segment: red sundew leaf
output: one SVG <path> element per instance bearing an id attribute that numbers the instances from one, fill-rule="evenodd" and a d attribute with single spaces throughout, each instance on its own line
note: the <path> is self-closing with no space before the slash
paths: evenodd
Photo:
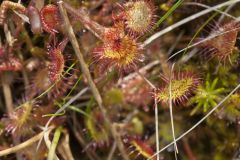
<path id="1" fill-rule="evenodd" d="M 45 6 L 41 9 L 40 14 L 41 19 L 42 23 L 42 26 L 45 31 L 52 34 L 58 33 L 57 29 L 60 24 L 61 18 L 60 19 L 60 14 L 57 6 L 52 4 L 50 4 Z"/>

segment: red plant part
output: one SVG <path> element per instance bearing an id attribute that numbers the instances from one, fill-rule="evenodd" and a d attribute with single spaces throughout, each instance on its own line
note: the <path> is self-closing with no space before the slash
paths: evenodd
<path id="1" fill-rule="evenodd" d="M 64 57 L 60 49 L 58 48 L 56 48 L 54 49 L 49 52 L 49 56 L 51 61 L 49 67 L 49 78 L 51 82 L 52 83 L 53 83 L 61 79 L 62 74 L 64 71 L 64 61 L 65 63 Z"/>
<path id="2" fill-rule="evenodd" d="M 41 19 L 42 23 L 42 26 L 45 31 L 51 34 L 53 34 L 58 33 L 57 29 L 60 24 L 61 20 L 59 10 L 57 6 L 52 4 L 50 4 L 45 6 L 41 9 L 40 14 Z"/>
<path id="3" fill-rule="evenodd" d="M 50 61 L 49 68 L 48 66 L 49 72 L 49 78 L 51 82 L 52 83 L 53 83 L 60 80 L 64 71 L 65 60 L 63 55 L 62 52 L 66 45 L 68 41 L 68 39 L 64 39 L 57 47 L 48 47 L 48 53 Z"/>
<path id="4" fill-rule="evenodd" d="M 125 24 L 126 28 L 131 36 L 140 36 L 147 32 L 148 32 L 152 29 L 155 24 L 157 16 L 155 14 L 156 9 L 153 3 L 153 1 L 149 0 L 133 0 L 135 1 L 130 1 L 126 3 L 122 6 L 120 6 L 122 10 L 122 12 L 113 19 L 122 20 L 126 23 Z"/>
<path id="5" fill-rule="evenodd" d="M 0 44 L 0 58 L 4 57 L 5 53 L 5 49 L 2 47 L 1 46 L 1 42 Z"/>
<path id="6" fill-rule="evenodd" d="M 190 72 L 185 71 L 183 72 L 174 72 L 171 79 L 171 92 L 172 98 L 171 100 L 175 105 L 180 104 L 184 104 L 193 94 L 194 90 L 198 89 L 197 88 L 200 84 L 200 78 L 196 75 Z M 170 85 L 170 81 L 169 77 L 162 76 L 162 79 L 165 83 L 161 88 L 157 90 L 157 92 L 156 97 L 159 102 L 161 102 L 166 105 L 167 104 L 169 103 L 170 97 L 169 89 Z"/>
<path id="7" fill-rule="evenodd" d="M 36 96 L 36 94 L 44 92 L 47 90 L 50 90 L 47 94 L 48 98 L 57 98 L 63 95 L 73 84 L 76 79 L 76 73 L 77 71 L 73 69 L 70 72 L 72 73 L 65 73 L 65 59 L 62 53 L 62 52 L 66 45 L 68 41 L 68 39 L 64 39 L 57 47 L 48 47 L 48 54 L 50 61 L 48 67 L 49 68 L 40 69 L 36 74 L 32 80 L 32 89 L 29 94 L 32 97 Z"/>
<path id="8" fill-rule="evenodd" d="M 203 43 L 200 47 L 205 48 L 205 54 L 210 53 L 211 58 L 215 57 L 219 62 L 224 63 L 225 63 L 228 58 L 231 63 L 231 56 L 233 52 L 235 45 L 238 33 L 240 30 L 240 23 L 235 21 L 230 21 L 232 22 L 227 23 L 220 27 L 216 29 L 210 33 L 210 37 L 213 36 L 217 36 Z"/>
<path id="9" fill-rule="evenodd" d="M 21 62 L 20 59 L 17 58 L 11 55 L 6 58 L 1 59 L 0 62 L 0 72 L 5 71 L 18 71 L 22 70 L 23 67 Z"/>
<path id="10" fill-rule="evenodd" d="M 138 137 L 129 137 L 125 139 L 126 142 L 132 146 L 134 146 L 134 151 L 132 151 L 132 153 L 137 152 L 138 152 L 137 155 L 137 156 L 141 155 L 146 158 L 150 158 L 153 154 L 154 156 L 154 151 L 150 145 L 148 144 L 147 143 L 147 142 L 142 140 Z M 156 160 L 156 157 L 154 157 L 153 160 Z"/>
<path id="11" fill-rule="evenodd" d="M 142 57 L 140 53 L 141 49 L 140 44 L 136 42 L 136 40 L 131 37 L 123 32 L 122 29 L 121 25 L 118 25 L 112 28 L 108 29 L 107 29 L 104 35 L 103 45 L 100 47 L 96 48 L 93 52 L 95 61 L 99 63 L 101 66 L 103 71 L 108 68 L 113 67 L 119 70 L 119 71 L 123 71 L 126 72 L 135 68 L 136 66 L 136 62 L 140 61 Z"/>
<path id="12" fill-rule="evenodd" d="M 31 31 L 35 34 L 41 33 L 42 31 L 42 26 L 40 14 L 38 9 L 34 6 L 32 6 L 30 5 L 27 9 L 27 16 L 29 17 L 29 21 L 31 26 Z"/>
<path id="13" fill-rule="evenodd" d="M 5 0 L 7 1 L 3 1 L 0 7 L 0 25 L 3 25 L 7 15 L 7 11 L 10 9 L 15 10 L 21 13 L 25 13 L 26 9 L 24 6 L 19 3 L 17 3 L 9 1 Z"/>

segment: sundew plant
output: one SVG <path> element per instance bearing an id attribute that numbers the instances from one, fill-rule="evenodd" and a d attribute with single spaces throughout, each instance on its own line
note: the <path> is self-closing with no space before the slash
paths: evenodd
<path id="1" fill-rule="evenodd" d="M 240 0 L 197 0 L 86 0 L 82 1 L 76 0 L 1 0 L 0 5 L 0 160 L 7 160 L 178 160 L 240 160 L 240 59 L 239 33 L 240 29 Z"/>

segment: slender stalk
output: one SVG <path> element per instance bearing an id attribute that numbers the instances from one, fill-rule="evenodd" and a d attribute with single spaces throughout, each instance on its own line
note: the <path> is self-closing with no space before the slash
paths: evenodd
<path id="1" fill-rule="evenodd" d="M 148 84 L 151 88 L 155 90 L 156 88 L 153 83 L 151 83 L 142 73 L 141 74 L 137 68 L 136 70 L 137 74 Z"/>
<path id="2" fill-rule="evenodd" d="M 193 152 L 192 151 L 192 150 L 189 144 L 187 139 L 185 138 L 183 138 L 183 147 L 189 160 L 197 160 L 197 159 Z"/>
<path id="3" fill-rule="evenodd" d="M 29 85 L 30 84 L 29 81 L 26 70 L 24 67 L 21 72 L 22 72 L 23 79 L 25 88 L 27 88 Z M 18 57 L 22 60 L 23 60 L 23 56 L 21 51 L 18 52 Z"/>
<path id="4" fill-rule="evenodd" d="M 172 74 L 174 69 L 174 65 L 176 64 L 173 64 L 171 69 L 170 76 L 169 92 L 169 100 L 170 116 L 171 122 L 172 134 L 174 142 L 175 154 L 175 159 L 177 159 L 178 148 L 177 146 L 175 134 L 174 124 L 173 113 L 172 97 Z"/>
<path id="5" fill-rule="evenodd" d="M 2 72 L 4 73 L 1 74 L 1 78 L 3 90 L 6 107 L 8 115 L 9 114 L 13 111 L 13 105 L 12 98 L 11 89 L 7 79 L 8 77 L 7 78 L 7 73 Z"/>
<path id="6" fill-rule="evenodd" d="M 42 138 L 44 134 L 44 131 L 40 133 L 26 141 L 20 144 L 10 148 L 0 151 L 0 157 L 8 155 L 14 153 L 18 152 L 29 146 L 30 146 Z M 49 132 L 51 129 L 48 131 Z"/>
<path id="7" fill-rule="evenodd" d="M 89 159 L 90 160 L 100 160 L 100 159 L 96 153 L 92 150 L 90 149 L 92 148 L 86 147 L 87 142 L 86 144 L 84 137 L 83 139 L 83 137 L 81 133 L 81 129 L 82 130 L 77 121 L 76 114 L 73 114 L 73 125 L 72 130 L 74 134 L 75 137 L 78 141 L 82 147 L 82 148 L 86 148 L 84 150 L 86 153 Z"/>
<path id="8" fill-rule="evenodd" d="M 129 159 L 125 151 L 123 144 L 119 135 L 114 127 L 113 128 L 110 120 L 107 114 L 107 112 L 103 105 L 102 99 L 100 94 L 90 74 L 90 72 L 87 65 L 84 60 L 83 55 L 80 50 L 77 39 L 76 38 L 71 25 L 65 9 L 63 7 L 63 3 L 64 2 L 60 1 L 58 3 L 61 15 L 62 15 L 64 23 L 65 23 L 66 32 L 71 42 L 73 47 L 81 66 L 81 69 L 83 73 L 86 77 L 88 81 L 90 87 L 94 97 L 97 102 L 100 109 L 105 119 L 104 119 L 108 126 L 110 127 L 113 137 L 115 140 L 117 144 L 118 148 L 122 155 L 124 160 L 128 160 Z"/>
<path id="9" fill-rule="evenodd" d="M 107 160 L 112 160 L 112 158 L 117 146 L 116 142 L 114 142 L 109 153 Z"/>
<path id="10" fill-rule="evenodd" d="M 59 154 L 62 154 L 60 155 L 64 158 L 62 159 L 70 160 L 74 160 L 74 157 L 73 157 L 69 142 L 69 134 L 67 130 L 65 130 L 67 129 L 63 130 L 64 135 L 63 140 L 62 139 L 58 147 L 57 148 Z"/>
<path id="11" fill-rule="evenodd" d="M 43 130 L 45 131 L 43 137 L 44 140 L 47 147 L 50 152 L 51 148 L 52 143 L 49 138 L 50 136 L 50 132 L 46 132 L 48 131 L 48 127 L 47 129 L 44 128 Z M 55 153 L 53 152 L 54 155 L 53 160 L 59 160 L 59 159 Z M 39 146 L 37 146 L 37 151 L 39 147 Z M 41 141 L 42 140 L 38 141 L 41 142 Z M 40 143 L 38 144 L 40 145 Z"/>
<path id="12" fill-rule="evenodd" d="M 167 57 L 166 53 L 163 53 L 164 51 L 162 48 L 159 52 L 159 62 L 161 63 L 159 63 L 161 67 L 163 74 L 168 77 L 169 76 L 171 71 L 170 68 L 169 62 L 167 61 Z"/>
<path id="13" fill-rule="evenodd" d="M 155 132 L 156 136 L 156 151 L 157 153 L 160 149 L 159 140 L 159 129 L 158 116 L 159 118 L 158 113 L 158 108 L 156 94 L 156 89 L 154 89 L 154 101 L 155 115 L 155 130 L 156 134 Z M 158 153 L 157 158 L 157 160 L 160 160 L 160 157 Z"/>
<path id="14" fill-rule="evenodd" d="M 61 126 L 57 128 L 54 134 L 54 137 L 50 147 L 47 160 L 54 160 L 55 158 L 55 154 L 56 148 L 60 138 L 62 130 L 62 126 Z"/>

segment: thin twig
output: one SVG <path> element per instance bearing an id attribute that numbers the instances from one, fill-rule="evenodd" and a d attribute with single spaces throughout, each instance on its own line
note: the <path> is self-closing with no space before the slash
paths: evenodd
<path id="1" fill-rule="evenodd" d="M 42 132 L 33 137 L 26 141 L 22 143 L 11 148 L 10 148 L 0 151 L 0 157 L 8 155 L 14 153 L 18 152 L 29 146 L 30 146 L 41 139 L 43 136 L 45 132 L 46 131 L 42 131 Z M 47 131 L 49 132 L 53 129 L 51 128 Z"/>
<path id="2" fill-rule="evenodd" d="M 138 112 L 138 109 L 134 109 L 131 113 L 129 113 L 123 121 L 123 125 L 121 126 L 124 126 L 128 124 L 129 124 L 129 123 L 136 114 L 138 114 L 139 110 Z M 112 158 L 117 146 L 116 147 L 116 142 L 114 142 L 112 146 L 111 151 L 109 152 L 107 160 L 112 160 Z M 116 124 L 113 124 L 116 128 L 118 124 L 114 123 Z"/>
<path id="3" fill-rule="evenodd" d="M 104 118 L 105 121 L 110 128 L 113 136 L 117 144 L 118 148 L 122 155 L 125 160 L 127 160 L 129 159 L 125 151 L 123 144 L 119 135 L 114 127 L 113 128 L 110 120 L 107 114 L 107 112 L 102 103 L 102 99 L 100 94 L 90 74 L 90 72 L 86 63 L 85 62 L 82 54 L 79 47 L 78 42 L 74 33 L 65 9 L 63 7 L 63 3 L 64 2 L 60 1 L 58 3 L 61 15 L 62 15 L 66 30 L 68 36 L 71 42 L 73 47 L 81 66 L 81 69 L 83 73 L 86 77 L 88 81 L 90 87 L 92 91 L 94 97 L 97 102 L 100 109 L 103 114 Z"/>
<path id="4" fill-rule="evenodd" d="M 22 72 L 23 79 L 25 88 L 27 88 L 28 87 L 30 83 L 29 82 L 28 76 L 25 68 L 23 68 L 21 72 Z M 18 51 L 18 56 L 23 62 L 23 56 L 21 51 Z"/>
<path id="5" fill-rule="evenodd" d="M 116 142 L 114 142 L 108 155 L 108 156 L 107 160 L 112 160 L 112 158 L 116 149 L 117 145 Z"/>
<path id="6" fill-rule="evenodd" d="M 98 158 L 96 158 L 95 152 L 92 152 L 90 148 L 87 147 L 87 149 L 86 146 L 86 142 L 85 142 L 83 137 L 80 135 L 79 131 L 74 131 L 74 134 L 76 138 L 83 148 L 85 147 L 86 149 L 84 149 L 84 153 L 85 151 L 89 159 L 90 160 L 101 160 Z"/>
<path id="7" fill-rule="evenodd" d="M 9 83 L 7 79 L 8 78 L 6 74 L 8 74 L 3 72 L 1 75 L 1 78 L 3 90 L 6 107 L 8 115 L 9 114 L 12 112 L 13 112 L 13 105 L 12 98 L 11 89 Z"/>
<path id="8" fill-rule="evenodd" d="M 227 100 L 230 96 L 240 88 L 240 84 L 238 84 L 223 100 L 218 103 L 218 105 L 217 105 L 211 110 L 200 120 L 188 130 L 181 135 L 175 140 L 177 141 L 173 141 L 154 154 L 154 155 L 147 159 L 147 160 L 151 160 L 152 159 L 158 154 L 159 154 L 166 149 L 172 145 L 176 142 L 183 138 L 184 137 L 188 134 L 198 126 L 204 121 L 217 109 Z"/>
<path id="9" fill-rule="evenodd" d="M 153 83 L 152 83 L 141 73 L 140 73 L 138 69 L 136 69 L 136 73 L 149 85 L 152 89 L 156 89 L 156 88 Z"/>
<path id="10" fill-rule="evenodd" d="M 78 141 L 86 153 L 89 159 L 90 160 L 100 160 L 100 159 L 96 153 L 91 150 L 91 148 L 87 147 L 86 146 L 87 143 L 85 141 L 81 133 L 81 129 L 82 130 L 77 121 L 76 116 L 77 115 L 73 114 L 73 125 L 72 130 L 75 136 L 75 137 Z"/>
<path id="11" fill-rule="evenodd" d="M 162 74 L 168 77 L 170 75 L 171 69 L 170 68 L 170 64 L 168 63 L 171 63 L 167 61 L 167 57 L 168 59 L 167 55 L 163 49 L 160 49 L 158 55 L 159 55 L 159 59 L 158 57 L 160 64 L 159 62 L 162 72 L 164 73 Z"/>
<path id="12" fill-rule="evenodd" d="M 197 160 L 196 156 L 194 155 L 192 151 L 190 145 L 189 147 L 188 139 L 184 138 L 183 139 L 183 147 L 189 160 Z"/>

